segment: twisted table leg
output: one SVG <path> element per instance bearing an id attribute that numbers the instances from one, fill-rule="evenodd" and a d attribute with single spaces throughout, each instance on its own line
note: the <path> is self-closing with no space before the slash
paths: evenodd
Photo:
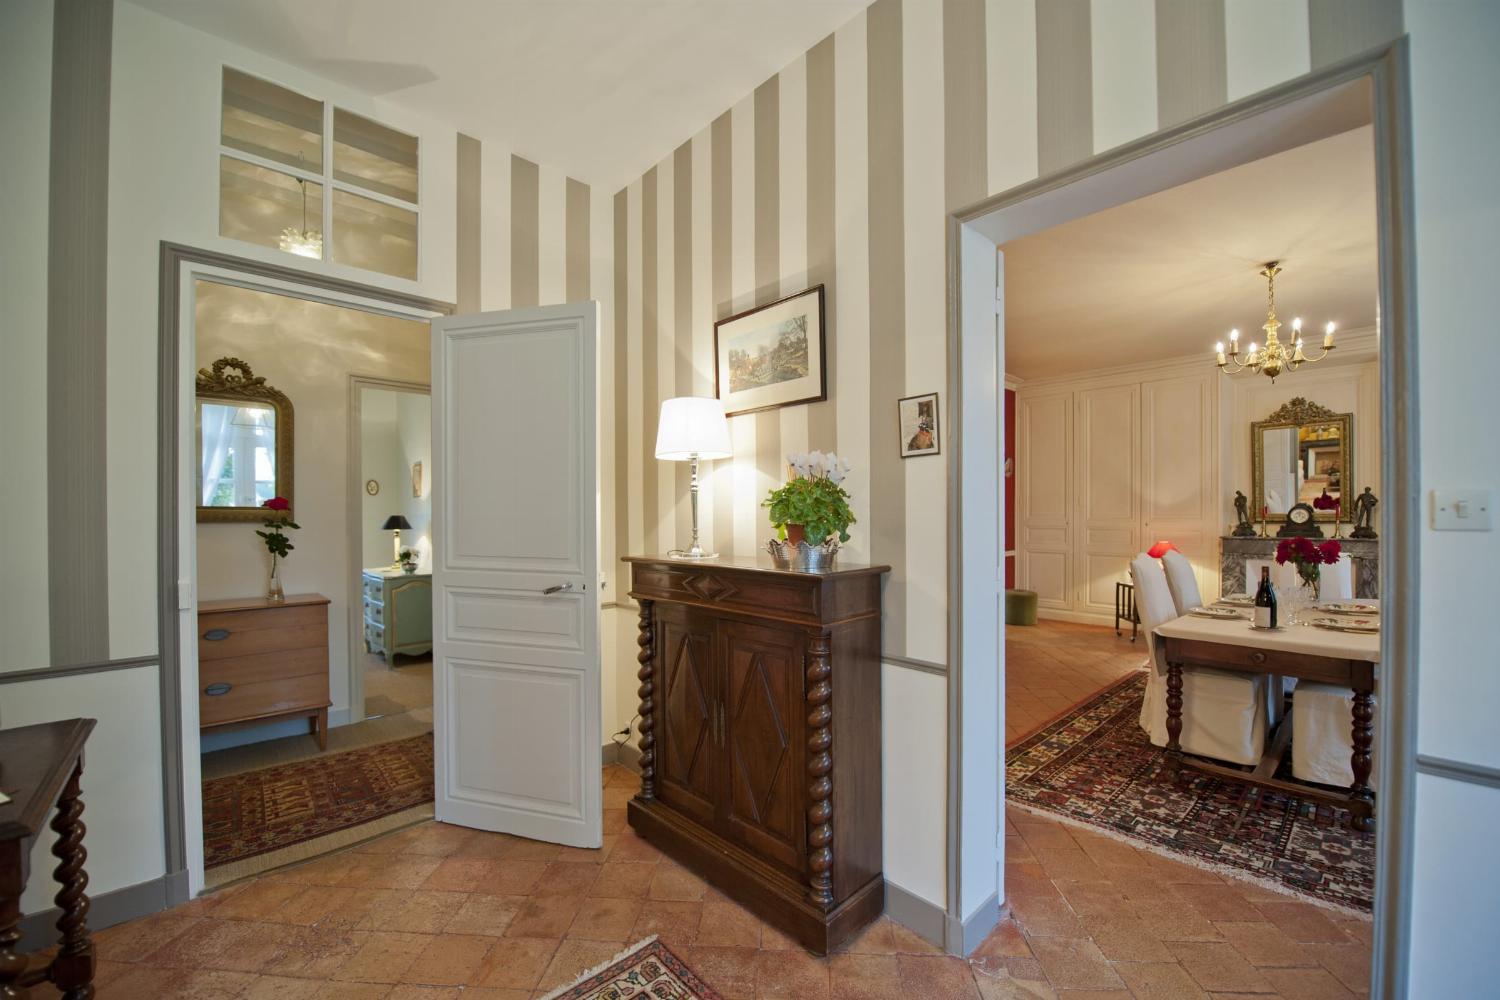
<path id="1" fill-rule="evenodd" d="M 54 900 L 62 912 L 57 925 L 62 937 L 59 950 L 48 971 L 48 978 L 60 989 L 65 1000 L 93 1000 L 94 950 L 86 922 L 90 902 L 85 892 L 89 880 L 83 866 L 87 856 L 83 843 L 85 827 L 80 817 L 83 811 L 80 795 L 81 759 L 60 796 L 51 828 L 59 836 L 51 852 L 60 860 L 53 877 L 62 886 Z"/>

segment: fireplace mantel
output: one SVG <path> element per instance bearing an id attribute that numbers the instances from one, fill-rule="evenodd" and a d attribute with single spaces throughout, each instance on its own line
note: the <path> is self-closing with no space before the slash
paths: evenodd
<path id="1" fill-rule="evenodd" d="M 1273 559 L 1279 539 L 1275 537 L 1247 537 L 1221 536 L 1220 541 L 1221 595 L 1247 592 L 1245 559 Z M 1340 538 L 1339 542 L 1344 551 L 1352 557 L 1355 598 L 1379 598 L 1379 541 L 1374 539 L 1360 539 Z"/>

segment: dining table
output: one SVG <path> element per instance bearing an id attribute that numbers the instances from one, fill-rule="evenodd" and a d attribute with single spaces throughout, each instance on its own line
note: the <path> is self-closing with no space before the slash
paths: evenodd
<path id="1" fill-rule="evenodd" d="M 1240 607 L 1243 618 L 1207 618 L 1188 613 L 1155 628 L 1167 668 L 1167 766 L 1170 779 L 1180 781 L 1184 767 L 1348 810 L 1353 829 L 1371 833 L 1375 827 L 1375 794 L 1371 785 L 1374 703 L 1380 660 L 1380 633 L 1345 630 L 1353 618 L 1309 609 L 1299 613 L 1297 623 L 1288 622 L 1273 631 L 1253 628 L 1250 619 L 1253 609 Z M 1276 775 L 1291 738 L 1290 718 L 1283 721 L 1257 767 L 1249 771 L 1184 754 L 1179 741 L 1184 713 L 1192 710 L 1183 697 L 1183 668 L 1191 666 L 1325 682 L 1350 688 L 1353 693 L 1350 724 L 1352 785 L 1346 790 L 1282 779 Z M 1320 617 L 1346 625 L 1341 630 L 1309 624 Z M 1379 601 L 1361 600 L 1373 619 L 1379 621 Z"/>

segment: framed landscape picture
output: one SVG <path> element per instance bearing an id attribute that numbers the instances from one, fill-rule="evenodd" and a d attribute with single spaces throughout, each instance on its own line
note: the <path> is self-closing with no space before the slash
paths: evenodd
<path id="1" fill-rule="evenodd" d="M 827 374 L 825 361 L 824 288 L 821 284 L 793 296 L 728 317 L 715 323 L 716 389 L 728 416 L 823 400 L 827 398 Z"/>
<path id="2" fill-rule="evenodd" d="M 899 399 L 898 410 L 901 458 L 940 454 L 938 393 L 927 394 Z"/>

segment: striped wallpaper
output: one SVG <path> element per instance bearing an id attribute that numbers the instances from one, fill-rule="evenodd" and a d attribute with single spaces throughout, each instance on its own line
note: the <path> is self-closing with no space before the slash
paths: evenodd
<path id="1" fill-rule="evenodd" d="M 896 399 L 945 388 L 945 213 L 1400 35 L 1400 0 L 880 0 L 711 122 L 613 197 L 614 327 L 613 472 L 617 502 L 606 543 L 608 555 L 660 551 L 686 541 L 688 512 L 685 469 L 651 456 L 659 401 L 676 395 L 713 394 L 713 320 L 821 282 L 827 284 L 829 400 L 730 419 L 735 458 L 710 465 L 702 492 L 705 543 L 728 555 L 753 554 L 771 534 L 759 501 L 783 478 L 783 455 L 805 449 L 836 450 L 856 467 L 848 483 L 857 518 L 846 559 L 887 563 L 885 654 L 946 663 L 946 454 L 902 461 L 897 444 Z M 945 440 L 949 429 L 946 393 L 939 411 Z"/>

